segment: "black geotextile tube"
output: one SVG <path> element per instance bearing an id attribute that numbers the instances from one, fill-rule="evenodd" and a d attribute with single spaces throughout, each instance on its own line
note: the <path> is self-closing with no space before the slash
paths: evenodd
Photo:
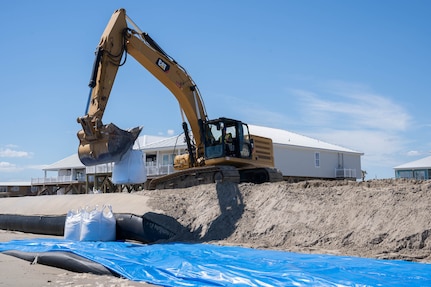
<path id="1" fill-rule="evenodd" d="M 170 238 L 174 236 L 175 232 L 171 230 L 167 227 L 161 225 L 162 220 L 157 220 L 165 216 L 150 212 L 142 216 L 138 216 L 133 214 L 115 214 L 116 220 L 116 232 L 117 240 L 126 239 L 139 241 L 145 243 L 150 243 L 155 242 L 159 240 L 165 240 Z"/>
<path id="2" fill-rule="evenodd" d="M 5 214 L 0 214 L 0 229 L 25 232 L 28 233 L 42 234 L 60 236 L 64 235 L 64 229 L 66 217 L 65 215 L 51 216 L 27 215 Z"/>
<path id="3" fill-rule="evenodd" d="M 74 272 L 83 273 L 90 273 L 100 275 L 110 275 L 119 276 L 114 272 L 112 272 L 101 264 L 95 262 L 87 259 L 78 255 L 68 252 L 54 251 L 56 252 L 44 252 L 38 253 L 28 252 L 24 252 L 13 250 L 8 251 L 4 251 L 3 254 L 13 256 L 30 262 L 59 268 L 67 270 Z"/>
<path id="4" fill-rule="evenodd" d="M 115 215 L 116 220 L 116 240 L 134 240 L 146 243 L 151 243 L 156 241 L 169 239 L 175 235 L 175 228 L 171 228 L 161 225 L 165 223 L 175 227 L 172 223 L 172 219 L 164 215 L 150 212 L 141 216 L 131 214 L 120 213 Z M 4 214 L 0 214 L 0 229 L 29 233 L 49 235 L 59 236 L 63 236 L 66 218 L 66 215 L 50 216 Z"/>

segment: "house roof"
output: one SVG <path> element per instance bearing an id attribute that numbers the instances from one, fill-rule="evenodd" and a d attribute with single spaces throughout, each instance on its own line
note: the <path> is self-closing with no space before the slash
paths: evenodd
<path id="1" fill-rule="evenodd" d="M 42 169 L 45 171 L 56 171 L 60 169 L 66 169 L 64 168 L 73 169 L 82 169 L 86 167 L 80 162 L 79 158 L 77 153 L 51 164 L 46 167 Z"/>
<path id="2" fill-rule="evenodd" d="M 413 161 L 399 165 L 399 166 L 394 167 L 395 170 L 404 169 L 431 169 L 431 156 L 429 156 L 415 161 Z"/>
<path id="3" fill-rule="evenodd" d="M 152 144 L 153 143 L 166 139 L 168 139 L 168 137 L 158 136 L 147 135 L 143 135 L 137 138 L 139 139 L 136 140 L 133 148 L 137 149 L 141 149 L 141 148 Z"/>
<path id="4" fill-rule="evenodd" d="M 156 150 L 165 149 L 170 149 L 173 147 L 179 147 L 183 148 L 186 146 L 185 142 L 185 138 L 183 134 L 179 134 L 181 135 L 173 136 L 175 137 L 164 138 L 158 141 L 153 142 L 142 147 L 141 147 L 144 151 L 147 150 Z M 135 143 L 135 148 L 137 148 L 136 145 Z"/>
<path id="5" fill-rule="evenodd" d="M 12 187 L 19 186 L 31 186 L 31 182 L 29 181 L 20 181 L 18 182 L 0 182 L 0 186 L 3 187 L 10 187 L 14 186 Z"/>
<path id="6" fill-rule="evenodd" d="M 305 136 L 285 130 L 265 127 L 253 125 L 248 125 L 249 127 L 250 133 L 255 135 L 260 136 L 271 138 L 274 144 L 286 145 L 319 149 L 326 150 L 330 150 L 361 154 L 363 154 L 357 151 L 333 144 L 328 143 L 323 141 Z"/>

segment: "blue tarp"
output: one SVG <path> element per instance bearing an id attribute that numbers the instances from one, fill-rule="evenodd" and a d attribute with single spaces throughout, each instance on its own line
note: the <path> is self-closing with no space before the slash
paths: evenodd
<path id="1" fill-rule="evenodd" d="M 0 243 L 0 252 L 14 250 L 36 253 L 61 251 L 75 254 L 99 263 L 123 277 L 136 281 L 142 281 L 163 286 L 323 286 L 431 286 L 431 264 L 417 263 L 395 260 L 382 260 L 341 256 L 306 254 L 279 251 L 263 250 L 230 246 L 220 246 L 208 244 L 195 244 L 173 243 L 148 245 L 125 242 L 81 242 L 44 238 L 45 239 L 17 240 Z"/>

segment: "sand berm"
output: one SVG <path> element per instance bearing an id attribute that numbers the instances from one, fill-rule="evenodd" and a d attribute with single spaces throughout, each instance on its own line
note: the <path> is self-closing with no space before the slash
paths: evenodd
<path id="1" fill-rule="evenodd" d="M 398 179 L 386 179 L 361 182 L 349 181 L 331 181 L 315 180 L 296 183 L 279 182 L 256 185 L 244 183 L 239 185 L 227 184 L 213 184 L 178 190 L 166 190 L 140 191 L 151 198 L 149 204 L 176 220 L 185 230 L 172 240 L 200 241 L 226 245 L 236 245 L 256 248 L 273 249 L 298 252 L 343 255 L 385 259 L 399 259 L 420 262 L 431 262 L 431 181 L 422 181 Z"/>

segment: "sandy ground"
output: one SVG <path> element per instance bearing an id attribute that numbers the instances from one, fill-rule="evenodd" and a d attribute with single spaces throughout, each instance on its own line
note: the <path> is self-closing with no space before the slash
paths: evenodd
<path id="1" fill-rule="evenodd" d="M 395 180 L 388 179 L 362 182 L 340 181 L 309 181 L 297 183 L 278 182 L 258 185 L 250 184 L 213 184 L 184 189 L 168 190 L 141 191 L 134 193 L 132 197 L 143 196 L 149 208 L 164 214 L 160 219 L 178 235 L 171 241 L 201 242 L 310 253 L 318 253 L 388 259 L 398 259 L 431 263 L 431 181 Z M 51 267 L 30 264 L 23 260 L 0 254 L 0 267 L 3 274 L 10 274 L 0 278 L 0 286 L 151 286 L 114 277 L 75 273 Z M 0 231 L 0 241 L 44 236 L 10 231 Z"/>

